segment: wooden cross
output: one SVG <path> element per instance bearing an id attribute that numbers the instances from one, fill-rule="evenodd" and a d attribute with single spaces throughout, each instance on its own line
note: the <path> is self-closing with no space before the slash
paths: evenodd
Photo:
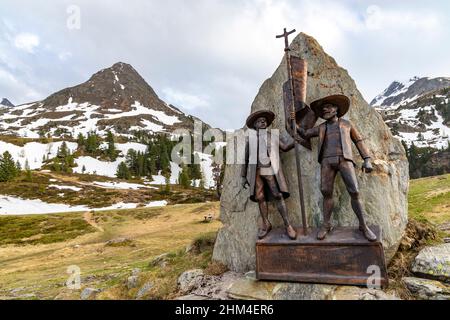
<path id="1" fill-rule="evenodd" d="M 291 31 L 287 32 L 287 30 L 285 27 L 284 30 L 283 34 L 275 36 L 277 37 L 275 38 L 284 38 L 285 40 L 285 51 L 289 51 L 289 45 L 288 36 L 293 33 L 297 31 L 294 29 Z"/>

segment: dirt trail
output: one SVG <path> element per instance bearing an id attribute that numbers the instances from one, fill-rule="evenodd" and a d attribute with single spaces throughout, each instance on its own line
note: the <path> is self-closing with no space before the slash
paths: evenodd
<path id="1" fill-rule="evenodd" d="M 83 214 L 83 216 L 84 220 L 89 224 L 101 232 L 104 232 L 104 229 L 96 223 L 95 219 L 94 219 L 91 211 L 88 211 Z"/>

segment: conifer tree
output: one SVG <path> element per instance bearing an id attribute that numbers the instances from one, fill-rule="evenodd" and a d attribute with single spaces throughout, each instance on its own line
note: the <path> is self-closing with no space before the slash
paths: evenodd
<path id="1" fill-rule="evenodd" d="M 127 180 L 131 179 L 131 174 L 128 168 L 126 163 L 125 162 L 121 162 L 118 167 L 116 174 L 117 178 Z"/>
<path id="2" fill-rule="evenodd" d="M 115 161 L 117 157 L 117 151 L 115 147 L 114 138 L 114 137 L 111 131 L 108 131 L 107 134 L 106 141 L 108 145 L 107 152 L 107 154 L 111 161 Z"/>
<path id="3" fill-rule="evenodd" d="M 181 171 L 179 175 L 179 180 L 178 178 L 179 183 L 182 187 L 187 188 L 191 185 L 191 179 L 190 179 L 188 170 L 186 165 L 182 165 Z"/>
<path id="4" fill-rule="evenodd" d="M 86 141 L 85 142 L 85 138 L 84 135 L 80 132 L 77 137 L 78 150 L 79 149 L 84 149 Z"/>
<path id="5" fill-rule="evenodd" d="M 11 155 L 8 151 L 5 151 L 0 157 L 0 182 L 5 182 L 13 180 L 18 175 L 19 171 Z"/>

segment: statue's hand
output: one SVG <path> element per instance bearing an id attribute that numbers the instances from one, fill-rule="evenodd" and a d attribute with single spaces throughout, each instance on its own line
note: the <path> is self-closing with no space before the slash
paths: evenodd
<path id="1" fill-rule="evenodd" d="M 306 130 L 300 126 L 297 126 L 297 132 L 300 137 L 304 139 L 306 139 Z"/>
<path id="2" fill-rule="evenodd" d="M 373 170 L 373 166 L 372 166 L 370 158 L 366 158 L 365 160 L 364 158 L 364 163 L 362 167 L 362 168 L 365 173 L 371 173 Z"/>

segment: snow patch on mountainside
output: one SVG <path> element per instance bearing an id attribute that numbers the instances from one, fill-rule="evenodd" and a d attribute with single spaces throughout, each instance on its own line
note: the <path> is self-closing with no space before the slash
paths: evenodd
<path id="1" fill-rule="evenodd" d="M 82 190 L 82 188 L 80 188 L 73 186 L 56 185 L 52 185 L 54 184 L 50 185 L 49 184 L 48 188 L 54 188 L 60 190 L 71 190 L 77 192 Z"/>
<path id="2" fill-rule="evenodd" d="M 170 184 L 178 184 L 178 180 L 180 172 L 182 171 L 181 167 L 177 164 L 171 161 L 170 163 L 171 169 L 171 175 L 169 179 L 170 180 Z M 147 181 L 146 184 L 157 185 L 165 185 L 166 183 L 166 179 L 163 175 L 159 174 L 160 175 L 152 175 L 152 181 L 150 182 Z"/>
<path id="3" fill-rule="evenodd" d="M 204 182 L 205 189 L 206 188 L 211 188 L 215 186 L 215 183 L 213 177 L 213 157 L 210 155 L 198 152 L 195 152 L 199 157 L 201 161 L 200 165 Z M 201 182 L 199 181 L 195 181 L 197 187 L 199 183 Z"/>
<path id="4" fill-rule="evenodd" d="M 132 110 L 128 111 L 123 111 L 117 108 L 113 108 L 102 110 L 100 106 L 92 104 L 88 102 L 80 103 L 74 102 L 71 96 L 66 104 L 58 106 L 54 109 L 52 118 L 46 118 L 45 115 L 30 122 L 30 118 L 35 117 L 50 111 L 40 107 L 43 103 L 36 103 L 23 105 L 8 109 L 6 113 L 0 118 L 0 131 L 10 134 L 15 134 L 22 137 L 33 138 L 39 138 L 39 128 L 43 127 L 51 122 L 56 124 L 49 129 L 50 136 L 56 136 L 55 132 L 59 129 L 63 129 L 70 133 L 75 137 L 79 134 L 87 135 L 90 131 L 95 131 L 100 135 L 105 135 L 108 128 L 99 131 L 98 122 L 102 120 L 112 120 L 130 117 L 136 117 L 144 115 L 150 115 L 154 120 L 154 122 L 147 119 L 142 119 L 139 126 L 131 126 L 130 130 L 146 130 L 157 133 L 166 131 L 165 126 L 172 126 L 182 121 L 176 116 L 171 116 L 162 111 L 156 110 L 143 105 L 139 101 L 135 101 L 131 106 Z M 72 114 L 67 115 L 70 111 Z M 113 127 L 109 128 L 114 131 Z M 62 114 L 58 117 L 58 113 Z M 13 119 L 17 120 L 12 122 Z"/>
<path id="5" fill-rule="evenodd" d="M 100 208 L 91 208 L 83 205 L 73 206 L 64 204 L 48 203 L 38 199 L 25 199 L 9 196 L 0 196 L 0 215 L 16 215 L 39 214 L 64 213 L 71 212 L 98 211 L 102 211 L 118 209 L 132 209 L 137 208 L 139 204 L 135 203 L 126 203 L 120 202 L 108 207 Z M 160 201 L 153 201 L 143 205 L 146 207 L 154 207 L 165 206 L 169 203 L 164 200 Z"/>
<path id="6" fill-rule="evenodd" d="M 109 182 L 101 182 L 95 181 L 94 180 L 93 185 L 98 186 L 109 189 L 130 190 L 136 190 L 144 188 L 148 188 L 157 189 L 152 187 L 140 184 L 133 183 L 119 182 L 113 182 L 115 181 Z"/>
<path id="7" fill-rule="evenodd" d="M 43 165 L 43 161 L 44 157 L 48 159 L 56 157 L 58 149 L 62 144 L 64 142 L 54 142 L 46 144 L 35 142 L 31 142 L 24 145 L 23 147 L 2 141 L 0 141 L 0 154 L 6 151 L 10 152 L 14 160 L 19 162 L 24 169 L 27 160 L 31 170 L 40 169 Z M 73 153 L 77 148 L 77 143 L 70 142 L 66 142 L 68 149 Z"/>

